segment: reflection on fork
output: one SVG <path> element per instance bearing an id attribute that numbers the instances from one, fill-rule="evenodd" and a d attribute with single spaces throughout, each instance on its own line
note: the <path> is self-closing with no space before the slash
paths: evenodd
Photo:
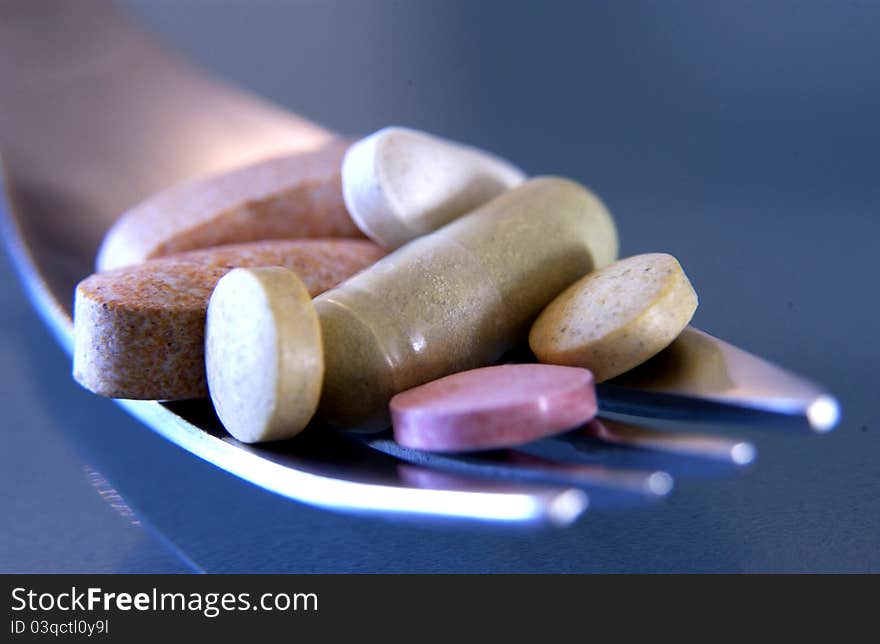
<path id="1" fill-rule="evenodd" d="M 410 464 L 408 479 L 423 487 L 446 486 L 457 489 L 481 480 L 495 486 L 500 482 L 515 482 L 521 484 L 564 485 L 589 490 L 594 501 L 597 491 L 613 492 L 645 499 L 664 497 L 673 490 L 673 474 L 684 476 L 713 474 L 719 475 L 752 462 L 757 452 L 750 442 L 722 436 L 667 431 L 597 419 L 585 426 L 556 438 L 539 441 L 514 449 L 469 453 L 429 453 L 402 447 L 387 433 L 369 436 L 352 436 L 354 440 Z"/>

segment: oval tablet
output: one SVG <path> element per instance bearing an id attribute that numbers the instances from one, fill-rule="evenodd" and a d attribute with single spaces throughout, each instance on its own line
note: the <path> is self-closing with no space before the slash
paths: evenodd
<path id="1" fill-rule="evenodd" d="M 347 208 L 359 228 L 374 241 L 387 248 L 394 249 L 417 237 L 429 233 L 524 181 L 524 173 L 506 161 L 479 149 L 450 141 L 408 128 L 386 127 L 352 145 L 346 153 L 342 165 L 342 188 Z"/>
<path id="2" fill-rule="evenodd" d="M 314 415 L 320 397 L 324 368 L 320 326 L 308 290 L 294 273 L 284 268 L 233 269 L 219 280 L 209 301 L 205 334 L 205 354 L 208 388 L 217 414 L 227 431 L 240 441 L 250 443 L 290 438 L 300 432 Z"/>
<path id="3" fill-rule="evenodd" d="M 590 420 L 598 413 L 593 378 L 588 370 L 570 367 L 530 364 L 510 364 L 476 369 L 451 375 L 396 395 L 390 403 L 395 439 L 405 447 L 429 451 L 460 451 L 494 449 L 517 446 L 576 427 Z"/>
<path id="4" fill-rule="evenodd" d="M 275 158 L 209 177 L 173 186 L 141 202 L 123 214 L 107 232 L 99 251 L 96 263 L 98 271 L 107 271 L 182 252 L 222 245 L 272 239 L 343 237 L 360 237 L 361 233 L 349 216 L 342 197 L 340 166 L 349 141 L 335 141 L 318 150 Z"/>
<path id="5" fill-rule="evenodd" d="M 540 362 L 583 367 L 591 370 L 598 383 L 625 372 L 652 357 L 671 343 L 691 320 L 698 303 L 697 296 L 677 260 L 668 254 L 643 254 L 624 259 L 587 275 L 569 287 L 547 306 L 533 325 L 529 337 L 530 346 Z"/>

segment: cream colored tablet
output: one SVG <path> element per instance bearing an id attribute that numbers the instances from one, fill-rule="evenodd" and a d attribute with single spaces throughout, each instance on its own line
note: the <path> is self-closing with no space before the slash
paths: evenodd
<path id="1" fill-rule="evenodd" d="M 216 412 L 227 431 L 240 441 L 250 443 L 290 438 L 300 432 L 313 416 L 320 398 L 324 369 L 321 333 L 317 316 L 308 291 L 294 273 L 284 268 L 235 269 L 224 276 L 214 289 L 207 311 L 205 356 L 208 386 Z"/>
<path id="2" fill-rule="evenodd" d="M 677 260 L 668 254 L 645 254 L 626 258 L 584 277 L 569 287 L 546 307 L 532 327 L 529 338 L 530 347 L 541 362 L 583 367 L 591 370 L 597 382 L 607 380 L 642 363 L 669 345 L 681 332 L 692 318 L 698 303 L 697 296 Z"/>
<path id="3" fill-rule="evenodd" d="M 387 127 L 353 144 L 346 153 L 342 166 L 342 187 L 347 208 L 359 228 L 369 237 L 386 248 L 394 249 L 417 237 L 431 232 L 524 181 L 524 173 L 506 161 L 481 150 L 403 127 Z"/>

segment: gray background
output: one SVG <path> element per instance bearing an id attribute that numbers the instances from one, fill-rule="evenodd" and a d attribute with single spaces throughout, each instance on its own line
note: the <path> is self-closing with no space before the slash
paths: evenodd
<path id="1" fill-rule="evenodd" d="M 515 161 L 530 172 L 566 174 L 593 187 L 609 205 L 619 224 L 624 254 L 663 250 L 677 255 L 701 296 L 696 325 L 825 384 L 839 396 L 845 413 L 838 431 L 824 437 L 744 430 L 759 445 L 759 462 L 742 475 L 681 482 L 668 501 L 620 512 L 590 512 L 571 530 L 512 531 L 406 524 L 327 513 L 275 497 L 216 470 L 157 437 L 109 402 L 83 392 L 69 377 L 69 363 L 37 319 L 4 258 L 0 294 L 3 426 L 0 571 L 166 571 L 179 570 L 297 572 L 472 571 L 880 571 L 880 442 L 876 402 L 878 291 L 875 280 L 880 196 L 877 150 L 880 143 L 880 2 L 670 2 L 186 1 L 125 0 L 137 18 L 197 62 L 343 134 L 360 134 L 391 123 L 413 126 L 486 147 Z"/>

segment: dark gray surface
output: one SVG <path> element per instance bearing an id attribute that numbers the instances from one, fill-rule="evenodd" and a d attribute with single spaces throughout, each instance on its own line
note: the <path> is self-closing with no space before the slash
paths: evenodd
<path id="1" fill-rule="evenodd" d="M 163 536 L 152 528 L 148 520 L 132 509 L 123 490 L 107 479 L 103 463 L 133 457 L 119 452 L 105 459 L 105 446 L 93 436 L 94 428 L 121 424 L 119 432 L 129 432 L 133 423 L 105 405 L 94 407 L 88 395 L 69 378 L 69 363 L 16 285 L 16 277 L 5 254 L 0 261 L 0 280 L 7 285 L 0 293 L 0 317 L 2 324 L 0 351 L 4 374 L 0 383 L 0 423 L 3 439 L 0 451 L 0 517 L 0 572 L 101 572 L 190 572 L 198 569 Z"/>
<path id="2" fill-rule="evenodd" d="M 584 181 L 604 198 L 619 222 L 624 254 L 665 250 L 678 256 L 701 296 L 698 326 L 827 385 L 841 398 L 844 415 L 838 431 L 824 437 L 745 430 L 759 447 L 759 462 L 743 476 L 682 482 L 668 501 L 624 512 L 591 512 L 571 530 L 530 532 L 402 524 L 326 513 L 274 497 L 198 461 L 70 381 L 68 362 L 39 323 L 3 262 L 2 401 L 5 432 L 2 467 L 4 529 L 0 535 L 0 570 L 185 570 L 169 540 L 207 571 L 500 571 L 880 571 L 880 444 L 874 371 L 880 363 L 876 334 L 880 312 L 875 266 L 878 244 L 880 109 L 880 4 L 865 2 L 373 2 L 128 2 L 141 19 L 198 62 L 334 129 L 355 135 L 392 123 L 414 126 L 493 149 L 534 173 L 557 172 Z M 82 468 L 87 464 L 101 472 L 164 537 L 131 526 L 95 494 Z"/>

